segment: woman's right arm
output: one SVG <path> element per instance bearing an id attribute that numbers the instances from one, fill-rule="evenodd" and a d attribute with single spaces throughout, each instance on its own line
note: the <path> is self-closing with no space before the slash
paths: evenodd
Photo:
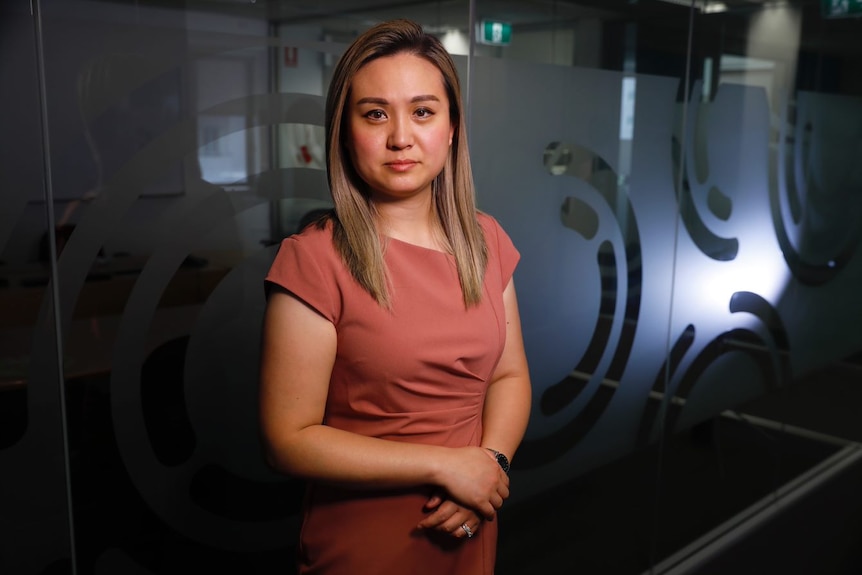
<path id="1" fill-rule="evenodd" d="M 277 470 L 298 477 L 358 488 L 380 488 L 433 485 L 443 488 L 452 498 L 490 518 L 508 496 L 508 478 L 480 447 L 450 448 L 390 441 L 368 437 L 322 425 L 331 373 L 336 356 L 337 338 L 334 325 L 300 300 L 282 289 L 272 287 L 264 319 L 260 390 L 260 410 L 263 441 L 269 463 Z"/>

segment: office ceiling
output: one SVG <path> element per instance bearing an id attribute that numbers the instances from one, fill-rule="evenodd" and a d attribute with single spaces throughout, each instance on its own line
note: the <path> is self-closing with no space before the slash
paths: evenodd
<path id="1" fill-rule="evenodd" d="M 260 19 L 277 24 L 319 24 L 332 33 L 342 32 L 349 37 L 377 22 L 397 17 L 405 17 L 420 21 L 430 32 L 467 28 L 470 0 L 303 0 L 153 0 L 135 0 L 135 4 L 204 11 Z M 717 4 L 718 0 L 474 0 L 476 20 L 491 19 L 510 22 L 516 30 L 549 30 L 586 18 L 596 18 L 603 21 L 645 21 L 676 29 L 687 29 L 689 12 L 693 2 L 698 9 Z M 831 21 L 825 33 L 821 24 L 820 11 L 821 0 L 789 0 L 790 4 L 803 10 L 801 46 L 818 53 L 857 57 L 862 55 L 862 43 L 858 42 L 862 26 L 862 19 Z M 788 4 L 774 0 L 720 0 L 727 10 L 710 15 L 729 39 L 747 37 L 748 16 L 773 5 Z M 129 0 L 99 0 L 107 2 L 125 2 Z"/>
<path id="2" fill-rule="evenodd" d="M 361 2 L 350 0 L 318 0 L 311 2 L 299 2 L 295 0 L 185 0 L 185 8 L 257 17 L 280 23 L 304 23 L 325 20 L 331 25 L 333 21 L 363 25 L 396 17 L 408 17 L 439 28 L 464 28 L 469 8 L 470 0 L 365 0 Z M 477 19 L 490 18 L 506 21 L 516 26 L 537 26 L 589 17 L 601 17 L 605 19 L 629 19 L 633 17 L 655 17 L 664 14 L 681 14 L 690 9 L 692 0 L 476 0 L 475 5 Z M 768 0 L 722 0 L 728 12 L 743 11 L 760 8 Z M 175 0 L 137 0 L 141 3 L 176 6 Z M 715 4 L 714 0 L 693 0 L 696 6 Z M 795 0 L 795 4 L 817 3 L 817 0 Z"/>

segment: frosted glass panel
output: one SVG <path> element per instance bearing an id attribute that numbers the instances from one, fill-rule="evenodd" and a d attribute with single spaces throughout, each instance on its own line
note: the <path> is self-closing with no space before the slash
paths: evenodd
<path id="1" fill-rule="evenodd" d="M 515 275 L 534 390 L 534 407 L 525 443 L 513 459 L 512 496 L 501 512 L 497 575 L 593 573 L 631 575 L 700 562 L 700 573 L 741 573 L 761 559 L 766 573 L 861 573 L 862 389 L 862 224 L 862 18 L 847 18 L 827 2 L 596 0 L 577 2 L 506 0 L 405 1 L 7 0 L 0 2 L 0 181 L 0 573 L 84 573 L 293 573 L 304 483 L 269 470 L 261 455 L 255 413 L 263 277 L 279 240 L 331 203 L 324 170 L 324 97 L 336 59 L 352 39 L 375 22 L 397 17 L 416 18 L 454 54 L 462 81 L 479 206 L 501 221 L 523 256 Z"/>
<path id="2" fill-rule="evenodd" d="M 592 467 L 598 452 L 627 453 L 642 439 L 638 425 L 648 395 L 664 363 L 673 272 L 674 227 L 677 216 L 672 159 L 675 101 L 678 81 L 672 78 L 634 77 L 617 72 L 476 58 L 473 87 L 477 105 L 473 111 L 471 139 L 480 207 L 498 218 L 513 238 L 523 257 L 516 275 L 526 345 L 533 379 L 535 407 L 526 442 L 518 456 L 519 467 L 553 482 L 563 480 Z M 634 140 L 620 139 L 620 129 L 629 125 Z M 529 481 L 529 487 L 538 489 L 545 481 Z M 637 98 L 624 105 L 636 85 Z"/>

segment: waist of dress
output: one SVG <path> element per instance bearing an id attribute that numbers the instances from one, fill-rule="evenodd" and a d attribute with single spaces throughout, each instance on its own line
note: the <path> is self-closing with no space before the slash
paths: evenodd
<path id="1" fill-rule="evenodd" d="M 478 445 L 481 437 L 481 412 L 472 408 L 444 410 L 415 412 L 400 412 L 394 413 L 381 410 L 359 412 L 354 410 L 336 410 L 328 411 L 325 417 L 325 425 L 367 436 L 396 441 L 454 447 Z"/>

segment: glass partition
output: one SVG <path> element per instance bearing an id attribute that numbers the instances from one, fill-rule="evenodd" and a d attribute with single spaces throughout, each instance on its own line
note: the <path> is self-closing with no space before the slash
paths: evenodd
<path id="1" fill-rule="evenodd" d="M 69 572 L 73 550 L 68 484 L 70 460 L 67 407 L 69 401 L 60 376 L 64 365 L 73 369 L 74 360 L 58 339 L 56 300 L 59 287 L 55 281 L 56 257 L 65 241 L 62 229 L 51 230 L 51 174 L 47 169 L 48 133 L 44 125 L 45 75 L 41 73 L 44 56 L 36 40 L 39 31 L 26 3 L 4 3 L 0 9 L 0 46 L 2 50 L 0 73 L 0 120 L 4 129 L 0 144 L 0 178 L 3 182 L 0 215 L 0 509 L 0 572 L 9 573 Z"/>
<path id="2" fill-rule="evenodd" d="M 257 380 L 264 277 L 280 241 L 331 204 L 326 182 L 323 127 L 324 98 L 335 61 L 350 41 L 374 23 L 394 17 L 412 17 L 441 39 L 461 71 L 479 208 L 498 219 L 522 253 L 516 280 L 533 387 L 533 410 L 526 439 L 513 461 L 512 496 L 501 513 L 498 574 L 597 572 L 612 574 L 741 572 L 755 564 L 765 573 L 853 573 L 861 569 L 862 501 L 853 488 L 860 477 L 862 321 L 860 235 L 862 175 L 856 158 L 862 146 L 862 23 L 855 2 L 465 0 L 416 2 L 185 1 L 10 0 L 0 7 L 0 111 L 2 115 L 0 245 L 0 567 L 2 573 L 292 573 L 304 485 L 266 467 L 257 432 Z"/>
<path id="3" fill-rule="evenodd" d="M 860 502 L 846 491 L 858 475 L 860 423 L 848 410 L 858 409 L 860 329 L 859 274 L 858 192 L 862 187 L 859 169 L 844 155 L 862 143 L 859 73 L 862 55 L 850 38 L 862 31 L 862 23 L 844 3 L 800 1 L 754 5 L 743 3 L 709 3 L 694 15 L 686 104 L 678 113 L 677 195 L 680 207 L 667 389 L 675 402 L 664 414 L 666 445 L 660 498 L 659 540 L 677 524 L 676 501 L 685 501 L 686 513 L 701 517 L 688 545 L 671 554 L 667 548 L 657 569 L 672 572 L 736 572 L 752 569 L 791 573 L 816 572 L 853 573 L 862 563 L 858 550 L 845 542 L 861 533 L 852 518 L 858 514 Z M 679 444 L 696 447 L 704 456 L 697 464 L 687 453 L 673 450 Z M 693 475 L 693 465 L 709 472 Z"/>

